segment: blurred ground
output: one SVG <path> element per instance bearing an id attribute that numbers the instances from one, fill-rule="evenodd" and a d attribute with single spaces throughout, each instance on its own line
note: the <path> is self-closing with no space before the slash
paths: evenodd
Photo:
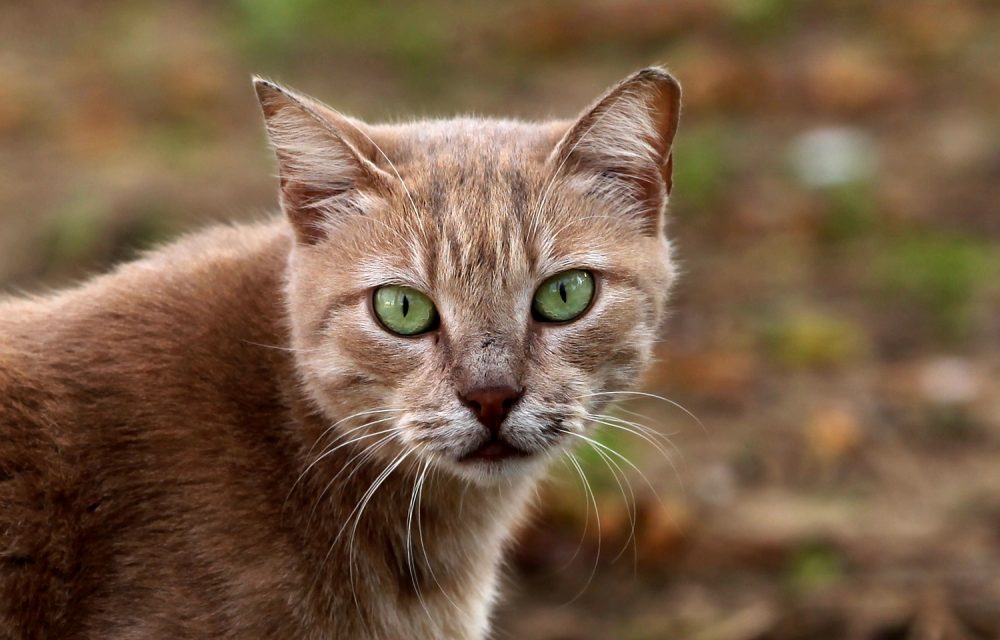
<path id="1" fill-rule="evenodd" d="M 60 1 L 4 4 L 0 31 L 0 282 L 4 291 L 33 290 L 70 283 L 165 239 L 213 221 L 255 217 L 273 208 L 276 188 L 248 75 L 265 74 L 370 120 L 463 112 L 538 117 L 573 114 L 619 77 L 651 62 L 665 62 L 685 85 L 686 109 L 676 150 L 672 229 L 686 270 L 647 390 L 683 404 L 705 427 L 668 402 L 638 395 L 617 415 L 670 435 L 669 462 L 650 442 L 609 426 L 599 441 L 632 460 L 648 479 L 608 452 L 633 488 L 635 501 L 595 451 L 579 452 L 595 495 L 586 494 L 570 466 L 558 471 L 511 564 L 510 596 L 500 612 L 498 638 L 762 640 L 837 638 L 921 640 L 1000 638 L 1000 52 L 1000 6 L 988 0 L 892 0 L 878 1 L 707 0 L 472 4 L 243 0 L 213 3 Z"/>

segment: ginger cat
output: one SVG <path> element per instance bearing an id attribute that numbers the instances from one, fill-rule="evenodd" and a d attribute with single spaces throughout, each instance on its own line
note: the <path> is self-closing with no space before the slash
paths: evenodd
<path id="1" fill-rule="evenodd" d="M 671 180 L 671 147 L 679 116 L 680 86 L 666 71 L 651 67 L 624 79 L 575 120 L 537 123 L 473 118 L 370 126 L 262 79 L 254 82 L 279 167 L 282 216 L 268 223 L 217 228 L 187 237 L 74 289 L 47 296 L 0 302 L 0 639 L 486 639 L 503 549 L 548 463 L 593 429 L 589 416 L 635 382 L 650 358 L 674 272 L 663 222 Z"/>

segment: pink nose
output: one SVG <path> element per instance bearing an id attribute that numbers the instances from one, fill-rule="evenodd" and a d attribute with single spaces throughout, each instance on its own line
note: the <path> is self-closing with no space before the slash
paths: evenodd
<path id="1" fill-rule="evenodd" d="M 505 386 L 503 387 L 488 387 L 474 389 L 460 395 L 461 401 L 473 411 L 479 421 L 489 430 L 492 437 L 496 439 L 499 434 L 501 425 L 511 410 L 523 395 L 523 390 Z"/>

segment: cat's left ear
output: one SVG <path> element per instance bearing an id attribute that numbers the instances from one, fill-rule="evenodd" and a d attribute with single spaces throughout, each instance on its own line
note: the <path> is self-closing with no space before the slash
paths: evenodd
<path id="1" fill-rule="evenodd" d="M 376 152 L 375 144 L 362 123 L 337 112 L 317 101 L 293 92 L 267 80 L 254 77 L 254 86 L 261 104 L 269 138 L 278 160 L 282 207 L 296 232 L 298 239 L 305 244 L 314 244 L 326 237 L 344 219 L 353 215 L 363 215 L 378 203 L 380 197 L 388 192 L 392 179 L 372 161 Z"/>
<path id="2" fill-rule="evenodd" d="M 658 234 L 662 227 L 661 219 L 672 184 L 672 144 L 679 122 L 681 90 L 677 80 L 662 68 L 652 67 L 637 72 L 614 87 L 582 114 L 556 146 L 548 161 L 556 172 L 569 179 L 569 183 L 592 196 L 606 200 L 615 210 L 639 223 L 644 231 Z"/>

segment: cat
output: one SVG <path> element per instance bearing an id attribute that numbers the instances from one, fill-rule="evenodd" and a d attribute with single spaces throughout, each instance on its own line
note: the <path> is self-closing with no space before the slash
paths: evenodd
<path id="1" fill-rule="evenodd" d="M 680 104 L 680 85 L 662 68 L 647 68 L 625 78 L 573 121 L 528 122 L 471 118 L 371 126 L 262 78 L 253 80 L 279 170 L 281 215 L 261 223 L 209 228 L 64 292 L 0 302 L 0 639 L 262 638 L 480 639 L 488 636 L 504 547 L 526 512 L 544 468 L 593 429 L 589 417 L 636 383 L 651 355 L 675 272 L 664 223 Z"/>

